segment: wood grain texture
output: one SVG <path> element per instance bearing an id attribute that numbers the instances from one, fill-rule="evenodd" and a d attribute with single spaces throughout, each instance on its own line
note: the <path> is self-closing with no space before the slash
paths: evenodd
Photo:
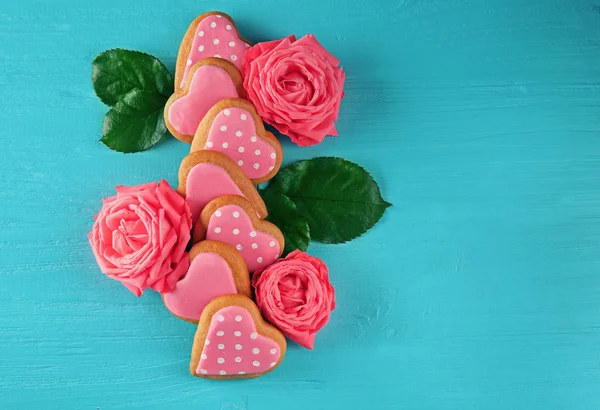
<path id="1" fill-rule="evenodd" d="M 2 187 L 0 194 L 0 401 L 2 409 L 210 409 L 220 410 L 311 409 L 555 409 L 584 410 L 600 408 L 600 123 L 599 119 L 600 7 L 587 0 L 305 0 L 156 1 L 108 0 L 93 2 L 23 0 L 3 3 L 0 9 L 0 139 Z M 338 303 L 330 324 L 319 334 L 313 353 L 291 343 L 285 360 L 277 371 L 257 380 L 228 383 L 197 380 L 186 371 L 195 327 L 171 316 L 155 293 L 137 299 L 119 284 L 104 277 L 95 265 L 86 238 L 102 196 L 112 195 L 114 185 L 143 183 L 164 177 L 176 186 L 178 165 L 190 147 L 173 139 L 139 155 L 118 155 L 97 142 L 105 109 L 92 91 L 90 62 L 97 53 L 116 46 L 152 52 L 173 69 L 179 43 L 191 19 L 203 12 L 219 8 L 233 16 L 243 35 L 253 42 L 311 32 L 342 61 L 348 77 L 337 138 L 329 138 L 319 146 L 300 149 L 283 140 L 286 162 L 321 155 L 339 155 L 364 165 L 379 182 L 386 199 L 394 204 L 375 229 L 352 243 L 336 246 L 313 244 L 308 251 L 329 263 Z"/>

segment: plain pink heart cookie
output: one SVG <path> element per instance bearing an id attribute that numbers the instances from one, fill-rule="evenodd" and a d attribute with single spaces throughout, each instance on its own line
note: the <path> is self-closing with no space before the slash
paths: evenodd
<path id="1" fill-rule="evenodd" d="M 214 199 L 226 195 L 239 195 L 248 199 L 260 218 L 265 218 L 267 214 L 266 206 L 252 183 L 237 164 L 227 156 L 216 151 L 209 151 L 205 150 L 192 152 L 182 160 L 179 171 L 179 184 L 177 190 L 186 200 L 192 214 L 192 222 L 196 223 L 203 208 Z"/>
<path id="2" fill-rule="evenodd" d="M 263 122 L 255 108 L 249 101 L 239 98 L 228 98 L 219 102 L 208 111 L 197 128 L 191 147 L 191 152 L 204 149 L 218 151 L 227 155 L 237 163 L 254 184 L 258 185 L 271 179 L 279 170 L 283 157 L 282 147 L 273 134 L 265 130 Z"/>
<path id="3" fill-rule="evenodd" d="M 190 373 L 195 376 L 212 379 L 238 379 L 259 377 L 273 370 L 280 365 L 285 355 L 286 349 L 286 340 L 282 333 L 274 327 L 263 320 L 257 307 L 250 298 L 240 295 L 231 295 L 217 298 L 208 304 L 202 313 L 194 339 L 190 364 Z"/>
<path id="4" fill-rule="evenodd" d="M 170 132 L 178 139 L 187 143 L 191 143 L 198 126 L 210 108 L 223 99 L 228 98 L 233 98 L 245 95 L 241 74 L 237 68 L 229 62 L 218 58 L 207 58 L 197 62 L 191 69 L 183 88 L 176 90 L 167 101 L 164 111 L 164 117 L 165 123 Z"/>
<path id="5" fill-rule="evenodd" d="M 249 273 L 242 256 L 235 248 L 224 243 L 213 241 L 204 241 L 194 245 L 189 252 L 190 266 L 185 276 L 179 280 L 172 290 L 162 295 L 164 304 L 171 313 L 183 320 L 194 323 L 198 323 L 201 313 L 209 302 L 217 297 L 234 294 L 239 294 L 251 297 Z"/>
<path id="6" fill-rule="evenodd" d="M 240 196 L 224 196 L 213 200 L 205 206 L 194 229 L 194 241 L 205 239 L 224 242 L 235 247 L 242 255 L 250 272 L 267 267 L 276 261 L 282 254 L 284 247 L 284 237 L 280 230 L 272 223 L 259 219 L 255 209 L 248 200 Z"/>
<path id="7" fill-rule="evenodd" d="M 191 71 L 191 67 L 202 59 L 210 57 L 220 58 L 230 62 L 240 69 L 244 54 L 251 45 L 249 41 L 240 36 L 239 32 L 232 18 L 224 13 L 216 11 L 202 14 L 191 23 L 183 39 L 179 49 L 176 65 L 175 78 L 175 89 L 183 87 Z"/>

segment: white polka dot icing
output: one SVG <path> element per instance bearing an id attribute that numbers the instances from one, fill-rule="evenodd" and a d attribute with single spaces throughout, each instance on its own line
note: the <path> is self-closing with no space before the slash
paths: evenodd
<path id="1" fill-rule="evenodd" d="M 189 173 L 187 180 L 187 187 L 186 200 L 190 208 L 192 215 L 192 221 L 198 221 L 200 214 L 208 202 L 220 196 L 229 195 L 235 195 L 245 197 L 247 192 L 248 186 L 240 185 L 234 181 L 228 172 L 220 166 L 205 162 L 204 158 L 201 163 L 195 164 Z M 206 181 L 211 179 L 211 185 L 207 186 Z"/>
<path id="2" fill-rule="evenodd" d="M 253 318 L 245 308 L 238 306 L 228 306 L 221 309 L 212 317 L 207 334 L 207 338 L 218 338 L 223 342 L 218 344 L 205 343 L 201 353 L 199 361 L 196 366 L 196 373 L 200 375 L 216 375 L 261 373 L 268 370 L 278 362 L 281 355 L 279 345 L 273 340 L 257 333 Z M 223 322 L 216 319 L 217 315 L 223 317 Z M 219 331 L 223 331 L 223 336 L 217 336 Z M 234 332 L 240 332 L 240 336 L 235 336 Z M 236 317 L 243 318 L 238 321 Z"/>
<path id="3" fill-rule="evenodd" d="M 281 255 L 281 250 L 280 245 L 277 239 L 268 233 L 255 229 L 249 217 L 242 207 L 234 204 L 226 204 L 214 211 L 209 220 L 206 232 L 206 239 L 211 240 L 217 240 L 228 244 L 235 247 L 239 250 L 247 265 L 250 272 L 263 268 L 270 264 L 273 260 L 272 254 Z M 222 215 L 219 217 L 215 216 L 217 211 Z"/>
<path id="4" fill-rule="evenodd" d="M 214 56 L 216 54 L 227 57 L 239 70 L 241 67 L 241 62 L 246 50 L 249 45 L 240 39 L 237 33 L 233 28 L 233 23 L 223 16 L 219 15 L 209 15 L 200 21 L 195 30 L 195 34 L 192 41 L 192 45 L 187 59 L 191 61 L 190 65 L 194 64 L 201 59 Z M 189 69 L 185 69 L 180 86 L 181 88 L 185 82 Z M 237 56 L 233 60 L 231 56 Z M 204 48 L 200 49 L 201 44 Z"/>
<path id="5" fill-rule="evenodd" d="M 265 139 L 258 137 L 254 121 L 245 121 L 241 118 L 252 118 L 251 114 L 245 109 L 240 107 L 229 107 L 216 115 L 210 128 L 203 148 L 216 150 L 224 153 L 236 162 L 242 161 L 241 167 L 245 174 L 251 179 L 263 178 L 271 172 L 277 162 L 277 154 L 275 150 Z M 251 145 L 251 149 L 245 148 Z M 233 148 L 225 150 L 226 147 Z"/>

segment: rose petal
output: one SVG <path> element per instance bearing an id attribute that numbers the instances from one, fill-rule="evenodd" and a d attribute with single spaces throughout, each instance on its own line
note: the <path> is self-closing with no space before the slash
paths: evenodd
<path id="1" fill-rule="evenodd" d="M 340 102 L 343 95 L 343 88 L 345 76 L 339 65 L 339 60 L 325 50 L 312 34 L 297 40 L 291 37 L 266 43 L 259 43 L 247 51 L 242 69 L 244 76 L 244 84 L 249 98 L 265 121 L 273 126 L 280 132 L 290 137 L 292 141 L 302 146 L 313 145 L 322 141 L 326 135 L 338 135 L 334 122 L 338 119 Z"/>
<path id="2" fill-rule="evenodd" d="M 101 211 L 96 215 L 94 224 L 88 238 L 99 267 L 108 276 L 119 281 L 139 297 L 147 287 L 163 292 L 169 291 L 186 271 L 189 263 L 185 248 L 190 238 L 191 214 L 185 200 L 170 187 L 166 181 L 162 180 L 158 183 L 150 183 L 134 187 L 118 186 L 116 190 L 118 195 L 104 199 Z"/>
<path id="3" fill-rule="evenodd" d="M 252 279 L 252 284 L 255 289 L 256 302 L 264 317 L 280 329 L 289 338 L 310 349 L 314 347 L 314 335 L 329 321 L 330 313 L 334 306 L 334 290 L 330 282 L 327 268 L 323 261 L 296 250 L 283 259 L 280 259 L 267 268 L 255 272 Z"/>

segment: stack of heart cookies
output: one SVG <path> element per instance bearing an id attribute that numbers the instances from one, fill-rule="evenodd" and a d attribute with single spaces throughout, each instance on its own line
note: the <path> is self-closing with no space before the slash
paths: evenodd
<path id="1" fill-rule="evenodd" d="M 175 137 L 191 145 L 190 152 L 180 163 L 178 191 L 186 200 L 190 208 L 193 225 L 193 245 L 189 253 L 190 265 L 186 275 L 180 279 L 171 291 L 163 294 L 164 304 L 175 316 L 198 325 L 192 351 L 190 370 L 193 375 L 206 378 L 223 379 L 257 377 L 272 370 L 280 364 L 285 354 L 286 342 L 282 333 L 264 320 L 252 299 L 250 274 L 276 262 L 284 250 L 284 237 L 276 226 L 264 220 L 268 212 L 255 186 L 273 178 L 280 168 L 283 154 L 280 143 L 265 127 L 254 106 L 246 100 L 240 69 L 244 54 L 250 43 L 241 37 L 233 20 L 224 13 L 210 12 L 200 16 L 193 21 L 186 33 L 179 50 L 175 76 L 175 91 L 165 106 L 164 116 L 167 127 Z"/>

